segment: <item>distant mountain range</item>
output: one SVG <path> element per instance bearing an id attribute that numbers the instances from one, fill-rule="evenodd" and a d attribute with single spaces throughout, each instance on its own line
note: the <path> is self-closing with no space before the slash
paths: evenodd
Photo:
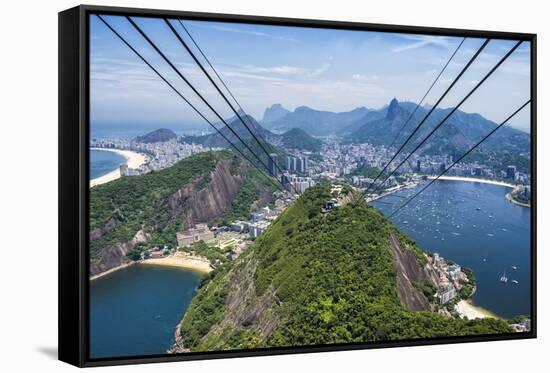
<path id="1" fill-rule="evenodd" d="M 272 123 L 284 117 L 285 116 L 290 113 L 290 111 L 284 108 L 283 108 L 281 104 L 273 104 L 273 105 L 265 110 L 262 121 L 262 124 L 265 125 Z"/>
<path id="2" fill-rule="evenodd" d="M 261 122 L 261 124 L 271 131 L 281 133 L 289 130 L 293 128 L 299 128 L 314 136 L 324 136 L 334 134 L 358 120 L 365 117 L 371 110 L 365 107 L 360 107 L 348 112 L 335 113 L 328 111 L 320 111 L 304 106 L 298 107 L 291 113 L 278 104 L 276 104 L 267 109 Z"/>
<path id="3" fill-rule="evenodd" d="M 408 102 L 403 102 L 393 99 L 389 104 L 377 110 L 360 107 L 348 112 L 342 112 L 338 113 L 314 110 L 304 106 L 297 108 L 294 112 L 290 112 L 279 105 L 274 105 L 266 110 L 267 120 L 264 118 L 261 122 L 267 129 L 277 132 L 287 131 L 294 128 L 300 129 L 314 136 L 322 136 L 333 135 L 339 137 L 346 143 L 370 143 L 374 145 L 390 145 L 416 107 L 416 103 Z M 422 153 L 429 154 L 459 154 L 474 144 L 498 125 L 477 113 L 468 113 L 457 110 L 434 134 L 426 143 L 422 149 Z M 514 153 L 528 153 L 530 149 L 530 135 L 506 125 L 498 131 L 483 145 L 485 149 L 503 151 Z M 417 133 L 411 144 L 423 138 L 453 109 L 449 108 L 443 109 L 438 108 L 432 113 L 427 121 Z M 419 108 L 400 134 L 396 144 L 401 144 L 428 112 L 430 108 L 426 106 Z"/>
<path id="4" fill-rule="evenodd" d="M 308 151 L 318 152 L 323 142 L 313 137 L 302 129 L 294 128 L 282 134 L 276 134 L 263 127 L 251 116 L 244 114 L 242 119 L 258 139 L 264 139 L 272 145 L 285 147 L 287 149 L 307 150 Z M 218 132 L 208 134 L 199 136 L 186 136 L 183 141 L 197 143 L 207 147 L 221 147 L 226 148 L 230 146 Z M 226 121 L 233 130 L 242 139 L 251 147 L 257 144 L 248 130 L 240 119 L 234 117 Z M 228 127 L 220 122 L 217 126 L 222 134 L 228 138 L 233 144 L 239 144 L 239 140 Z"/>
<path id="5" fill-rule="evenodd" d="M 396 145 L 402 144 L 428 112 L 428 108 L 420 107 L 408 123 L 403 127 L 417 105 L 410 103 L 400 103 L 394 98 L 387 107 L 379 111 L 380 114 L 385 113 L 385 115 L 373 120 L 363 117 L 362 124 L 344 137 L 344 141 L 350 143 L 361 143 L 368 142 L 374 145 L 390 145 L 399 133 Z M 424 154 L 450 154 L 457 155 L 462 153 L 476 143 L 498 125 L 476 113 L 467 113 L 457 110 L 426 142 L 420 151 Z M 521 153 L 529 152 L 530 138 L 529 134 L 513 128 L 505 126 L 491 136 L 482 146 L 487 150 Z M 427 136 L 430 131 L 444 119 L 452 109 L 448 108 L 445 109 L 435 109 L 410 142 L 411 147 Z"/>
<path id="6" fill-rule="evenodd" d="M 314 136 L 336 136 L 344 143 L 369 143 L 375 145 L 390 145 L 399 133 L 395 146 L 401 145 L 430 110 L 428 106 L 418 108 L 411 119 L 407 121 L 417 106 L 413 102 L 403 102 L 393 99 L 389 104 L 377 110 L 360 107 L 348 112 L 333 112 L 316 110 L 303 106 L 292 112 L 277 104 L 267 108 L 260 125 L 252 116 L 240 113 L 245 122 L 257 136 L 263 138 L 275 149 L 282 146 L 287 150 L 303 150 L 319 152 L 323 142 Z M 460 156 L 498 125 L 476 113 L 468 113 L 457 110 L 430 138 L 419 151 L 419 154 L 432 155 L 447 155 Z M 530 134 L 505 125 L 479 148 L 498 153 L 499 157 L 507 155 L 512 157 L 511 161 L 520 162 L 514 158 L 521 157 L 527 159 L 530 151 Z M 409 151 L 435 127 L 453 109 L 449 108 L 434 110 L 404 151 Z M 204 135 L 183 137 L 183 141 L 198 143 L 208 147 L 229 147 L 228 143 L 217 132 Z M 226 121 L 245 142 L 253 139 L 239 118 L 233 117 Z M 238 139 L 222 122 L 216 125 L 231 142 L 238 144 Z M 166 136 L 171 136 L 162 129 L 146 135 L 147 142 Z M 255 145 L 255 140 L 247 144 Z"/>
<path id="7" fill-rule="evenodd" d="M 198 136 L 186 136 L 184 139 L 185 142 L 192 142 L 200 144 L 206 147 L 221 147 L 225 148 L 230 146 L 224 138 L 217 131 L 209 134 Z M 259 138 L 261 137 L 271 143 L 280 143 L 280 136 L 273 133 L 261 126 L 252 116 L 244 114 L 241 117 L 251 131 Z M 225 120 L 233 130 L 241 139 L 245 140 L 252 139 L 252 136 L 241 120 L 235 117 Z M 235 134 L 224 124 L 221 122 L 215 125 L 226 138 L 233 143 L 237 143 L 240 141 Z"/>

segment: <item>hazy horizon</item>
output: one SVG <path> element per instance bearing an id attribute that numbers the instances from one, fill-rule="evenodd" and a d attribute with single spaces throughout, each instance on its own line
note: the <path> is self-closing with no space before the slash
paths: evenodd
<path id="1" fill-rule="evenodd" d="M 208 22 L 185 21 L 186 26 L 222 76 L 247 113 L 260 121 L 266 108 L 277 103 L 291 111 L 300 106 L 307 106 L 316 110 L 344 112 L 360 107 L 379 109 L 387 105 L 394 96 L 400 101 L 418 102 L 463 38 L 405 34 Z M 90 69 L 91 81 L 90 94 L 92 131 L 103 123 L 124 123 L 142 128 L 174 126 L 179 131 L 200 127 L 201 119 L 115 36 L 97 17 L 92 16 L 90 24 Z M 498 123 L 530 96 L 530 44 L 525 42 L 459 110 L 478 114 Z M 224 118 L 232 117 L 232 113 L 172 34 L 162 20 L 135 18 L 137 22 L 159 47 L 205 96 Z M 220 121 L 202 104 L 122 17 L 105 16 L 106 20 L 134 46 L 189 99 L 214 122 Z M 493 40 L 439 107 L 453 107 L 510 48 L 514 42 Z M 484 40 L 469 37 L 423 104 L 433 104 L 462 67 Z M 510 123 L 517 129 L 530 130 L 529 111 L 525 110 Z M 173 26 L 186 39 L 180 25 L 174 21 Z"/>

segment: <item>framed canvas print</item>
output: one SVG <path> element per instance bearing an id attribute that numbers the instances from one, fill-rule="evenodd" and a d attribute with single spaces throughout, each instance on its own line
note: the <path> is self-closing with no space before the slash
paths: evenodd
<path id="1" fill-rule="evenodd" d="M 530 338 L 536 337 L 536 165 L 536 35 L 528 34 L 104 7 L 81 6 L 59 13 L 59 359 L 78 366 L 89 366 Z"/>

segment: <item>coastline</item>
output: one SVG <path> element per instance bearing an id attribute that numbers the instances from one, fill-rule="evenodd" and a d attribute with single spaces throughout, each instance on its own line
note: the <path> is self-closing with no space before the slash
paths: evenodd
<path id="1" fill-rule="evenodd" d="M 89 281 L 92 281 L 133 265 L 139 264 L 175 267 L 189 269 L 204 273 L 208 273 L 213 270 L 208 259 L 200 256 L 189 255 L 181 253 L 176 253 L 169 256 L 158 258 L 152 258 L 129 262 L 116 267 L 114 267 L 106 271 L 90 277 Z"/>
<path id="2" fill-rule="evenodd" d="M 462 299 L 456 304 L 455 309 L 461 317 L 466 317 L 469 321 L 477 318 L 490 318 L 501 319 L 497 315 L 485 309 L 478 306 L 473 305 L 470 300 L 466 300 Z"/>
<path id="3" fill-rule="evenodd" d="M 367 202 L 372 202 L 383 198 L 392 194 L 396 193 L 405 189 L 408 189 L 416 187 L 419 183 L 412 183 L 414 184 L 400 185 L 402 186 L 393 187 L 388 190 L 387 190 L 382 194 L 375 197 L 372 197 L 367 200 Z"/>
<path id="4" fill-rule="evenodd" d="M 153 258 L 147 259 L 140 261 L 141 264 L 148 265 L 155 265 L 176 267 L 194 270 L 200 272 L 204 273 L 208 273 L 213 270 L 211 266 L 209 261 L 205 258 L 200 256 L 189 255 L 179 252 L 172 255 L 160 258 Z"/>
<path id="5" fill-rule="evenodd" d="M 492 180 L 479 178 L 475 178 L 458 176 L 442 176 L 438 178 L 440 179 L 439 180 L 462 181 L 471 182 L 475 182 L 489 184 L 502 186 L 511 188 L 513 189 L 517 187 L 516 185 L 502 181 Z M 427 176 L 428 179 L 432 180 L 436 178 L 435 176 Z"/>
<path id="6" fill-rule="evenodd" d="M 506 199 L 512 203 L 516 204 L 516 205 L 528 208 L 532 207 L 530 206 L 532 205 L 518 201 L 513 197 L 513 193 L 515 193 L 521 189 L 521 187 L 517 186 L 519 187 L 514 188 L 511 192 L 506 194 Z"/>
<path id="7" fill-rule="evenodd" d="M 124 268 L 126 268 L 139 262 L 129 262 L 116 267 L 114 267 L 106 271 L 93 276 L 91 276 L 89 280 L 92 281 L 110 274 Z"/>
<path id="8" fill-rule="evenodd" d="M 142 153 L 127 150 L 100 148 L 90 148 L 90 150 L 101 151 L 107 151 L 116 153 L 124 157 L 129 168 L 136 169 L 140 167 L 148 161 L 148 156 Z M 99 185 L 104 184 L 117 179 L 120 178 L 120 171 L 118 168 L 106 174 L 91 180 L 90 181 L 90 188 Z"/>
<path id="9" fill-rule="evenodd" d="M 512 195 L 514 193 L 523 188 L 519 185 L 512 184 L 501 181 L 491 180 L 478 178 L 474 178 L 455 176 L 443 176 L 438 179 L 441 180 L 460 181 L 473 182 L 477 182 L 482 183 L 502 186 L 512 188 L 512 191 L 511 191 L 505 195 L 506 199 L 512 203 L 522 207 L 531 208 L 530 204 L 528 204 L 515 200 Z M 433 176 L 427 176 L 427 178 L 432 180 L 436 178 Z"/>

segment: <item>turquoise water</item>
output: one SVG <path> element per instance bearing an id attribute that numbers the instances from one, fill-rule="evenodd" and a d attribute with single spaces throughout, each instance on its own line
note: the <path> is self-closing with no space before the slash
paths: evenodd
<path id="1" fill-rule="evenodd" d="M 473 269 L 477 280 L 477 291 L 472 299 L 474 303 L 489 310 L 502 317 L 509 318 L 518 315 L 530 315 L 531 296 L 530 277 L 531 272 L 530 263 L 530 209 L 513 204 L 504 197 L 511 190 L 505 186 L 468 182 L 439 180 L 391 219 L 394 223 L 413 238 L 422 248 L 431 252 L 437 252 L 444 257 L 452 260 L 463 266 Z M 420 185 L 416 188 L 402 191 L 372 203 L 387 215 L 424 185 Z M 509 280 L 506 284 L 498 281 L 505 270 Z"/>
<path id="2" fill-rule="evenodd" d="M 90 357 L 98 358 L 159 354 L 165 353 L 173 344 L 175 328 L 181 320 L 195 293 L 202 274 L 185 269 L 138 264 L 117 271 L 90 282 Z"/>
<path id="3" fill-rule="evenodd" d="M 126 158 L 123 156 L 117 153 L 109 151 L 94 150 L 90 150 L 90 180 L 104 175 L 112 171 L 117 169 L 120 165 L 126 163 Z"/>
<path id="4" fill-rule="evenodd" d="M 437 252 L 463 266 L 473 269 L 477 278 L 478 289 L 473 299 L 474 303 L 506 318 L 521 314 L 530 315 L 530 209 L 515 205 L 506 200 L 505 195 L 509 190 L 505 187 L 486 184 L 452 181 L 438 181 L 392 220 L 398 226 L 416 240 L 421 247 L 431 252 Z M 140 265 L 134 265 L 93 281 L 90 285 L 90 354 L 91 358 L 162 354 L 172 346 L 175 328 L 183 316 L 195 293 L 201 277 L 199 273 L 177 268 Z M 415 189 L 405 190 L 372 203 L 388 214 L 422 186 Z M 499 279 L 505 269 L 510 280 L 502 284 Z"/>

